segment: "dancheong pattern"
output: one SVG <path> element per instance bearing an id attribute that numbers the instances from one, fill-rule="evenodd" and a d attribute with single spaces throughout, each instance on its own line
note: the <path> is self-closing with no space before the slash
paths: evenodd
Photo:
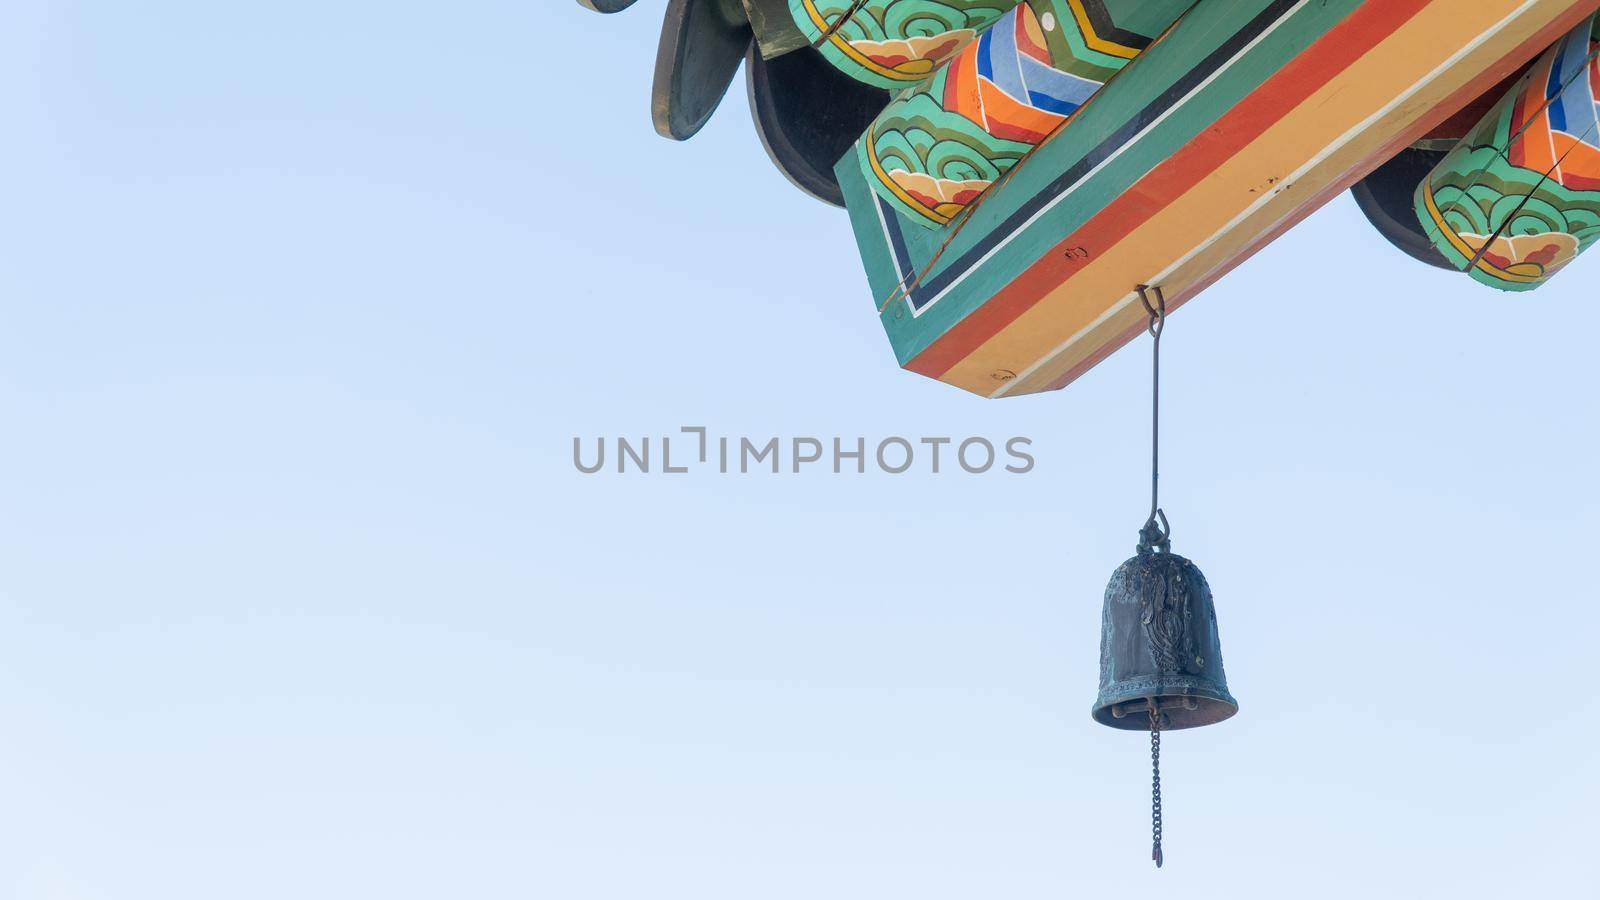
<path id="1" fill-rule="evenodd" d="M 1044 140 L 1150 43 L 1151 36 L 1115 27 L 1104 0 L 1029 0 L 1005 14 L 936 70 L 932 78 L 897 98 L 874 122 L 856 149 L 868 183 L 883 198 L 914 221 L 933 227 L 945 225 L 1034 147 Z M 1141 0 L 1139 14 L 1150 34 L 1160 32 L 1190 6 L 1193 0 Z"/>
<path id="2" fill-rule="evenodd" d="M 858 5 L 856 0 L 789 0 L 791 13 L 804 34 L 814 43 L 829 35 L 819 46 L 824 56 L 838 69 L 863 82 L 890 89 L 909 87 L 926 79 L 938 64 L 952 56 L 978 37 L 980 31 L 1017 5 L 1018 0 L 866 0 Z"/>
<path id="3" fill-rule="evenodd" d="M 1481 282 L 1507 290 L 1529 290 L 1541 285 L 1600 238 L 1600 18 L 1597 14 L 1557 43 L 1418 188 L 1416 203 L 1419 217 L 1437 247 L 1447 258 Z"/>

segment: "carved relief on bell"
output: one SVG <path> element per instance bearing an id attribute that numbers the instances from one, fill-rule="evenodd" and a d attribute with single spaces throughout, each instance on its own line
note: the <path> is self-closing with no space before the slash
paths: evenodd
<path id="1" fill-rule="evenodd" d="M 1091 715 L 1104 725 L 1131 730 L 1149 730 L 1149 704 L 1154 700 L 1162 716 L 1162 730 L 1197 727 L 1221 721 L 1235 714 L 1238 705 L 1227 689 L 1212 596 L 1203 573 L 1187 558 L 1142 545 L 1138 554 L 1121 565 L 1112 576 L 1105 595 L 1102 622 L 1100 690 Z"/>

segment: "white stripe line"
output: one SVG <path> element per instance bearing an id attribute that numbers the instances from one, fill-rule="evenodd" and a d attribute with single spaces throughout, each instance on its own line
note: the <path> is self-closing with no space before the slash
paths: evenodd
<path id="1" fill-rule="evenodd" d="M 1040 218 L 1073 194 L 1143 138 L 1186 105 L 1190 101 L 1308 4 L 1312 0 L 1300 0 L 1296 4 L 1242 48 L 1224 64 L 1212 73 L 1182 98 L 1163 112 L 1104 160 L 1099 163 L 1067 189 L 1053 198 L 1018 228 L 999 242 L 950 284 L 918 309 L 913 307 L 913 317 L 919 316 L 965 281 L 968 276 L 979 269 Z"/>
<path id="2" fill-rule="evenodd" d="M 1444 73 L 1544 0 L 1526 0 L 1523 4 L 1491 28 L 1481 34 L 1401 94 L 1346 132 L 1238 215 L 1212 236 L 1150 279 L 1149 283 L 1158 285 L 1185 264 L 1218 242 L 1278 195 L 1425 87 L 1437 80 Z M 1015 378 L 1007 382 L 988 397 L 995 398 L 1005 395 L 1011 386 L 1021 382 L 1059 355 L 1088 331 L 1092 324 L 1060 344 L 1047 355 L 1026 368 Z M 1131 292 L 1094 321 L 1099 324 L 1137 298 L 1136 292 Z M 1293 209 L 1288 214 L 1275 221 L 1274 226 L 1293 214 Z"/>

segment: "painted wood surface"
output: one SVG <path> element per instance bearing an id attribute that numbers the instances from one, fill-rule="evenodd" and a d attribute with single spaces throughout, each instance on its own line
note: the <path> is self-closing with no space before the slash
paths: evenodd
<path id="1" fill-rule="evenodd" d="M 941 65 L 928 80 L 900 94 L 873 122 L 857 146 L 857 157 L 869 186 L 909 221 L 929 227 L 944 226 L 1057 129 L 1191 6 L 1193 0 L 1089 0 L 1026 0 L 985 29 L 979 37 Z"/>
<path id="2" fill-rule="evenodd" d="M 914 226 L 872 191 L 852 158 L 837 167 L 881 318 L 902 366 L 985 396 L 1004 396 L 1059 388 L 1140 332 L 1144 316 L 1132 289 L 1139 283 L 1162 284 L 1171 305 L 1180 305 L 1262 246 L 1538 54 L 1600 5 L 1594 0 L 1202 0 L 988 195 L 965 219 L 938 231 Z"/>
<path id="3" fill-rule="evenodd" d="M 660 136 L 682 141 L 694 136 L 709 120 L 729 88 L 753 39 L 751 28 L 737 0 L 668 0 L 656 59 L 651 100 L 652 121 Z"/>
<path id="4" fill-rule="evenodd" d="M 808 40 L 816 44 L 830 63 L 853 78 L 882 88 L 897 89 L 912 86 L 928 78 L 938 64 L 954 55 L 1017 4 L 1019 0 L 821 0 L 788 0 L 793 19 Z M 1097 4 L 1102 0 L 1078 0 Z"/>
<path id="5" fill-rule="evenodd" d="M 1434 246 L 1449 262 L 1481 282 L 1508 291 L 1527 291 L 1542 285 L 1600 238 L 1600 15 L 1589 18 L 1546 52 L 1532 69 L 1416 188 L 1416 214 Z"/>

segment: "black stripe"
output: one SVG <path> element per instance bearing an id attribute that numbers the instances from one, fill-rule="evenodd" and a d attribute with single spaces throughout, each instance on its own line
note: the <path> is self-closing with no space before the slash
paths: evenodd
<path id="1" fill-rule="evenodd" d="M 935 296 L 956 279 L 962 276 L 1006 236 L 1021 228 L 1024 223 L 1054 198 L 1077 184 L 1094 168 L 1130 141 L 1142 130 L 1235 56 L 1248 44 L 1262 34 L 1297 4 L 1299 0 L 1274 0 L 1266 8 L 1153 101 L 1135 114 L 1082 158 L 1032 197 L 949 266 L 919 283 L 907 296 L 917 311 L 927 304 L 919 298 Z M 891 243 L 904 246 L 897 215 L 885 217 Z"/>
<path id="2" fill-rule="evenodd" d="M 1082 5 L 1091 27 L 1096 36 L 1132 49 L 1142 50 L 1152 42 L 1154 36 L 1147 36 L 1118 27 L 1105 7 L 1102 0 L 1082 0 Z"/>
<path id="3" fill-rule="evenodd" d="M 899 228 L 897 219 L 898 213 L 888 201 L 880 197 L 873 196 L 880 209 L 882 222 L 889 226 L 889 238 L 901 284 L 908 284 L 915 274 L 903 236 Z M 912 292 L 907 291 L 908 298 Z"/>

